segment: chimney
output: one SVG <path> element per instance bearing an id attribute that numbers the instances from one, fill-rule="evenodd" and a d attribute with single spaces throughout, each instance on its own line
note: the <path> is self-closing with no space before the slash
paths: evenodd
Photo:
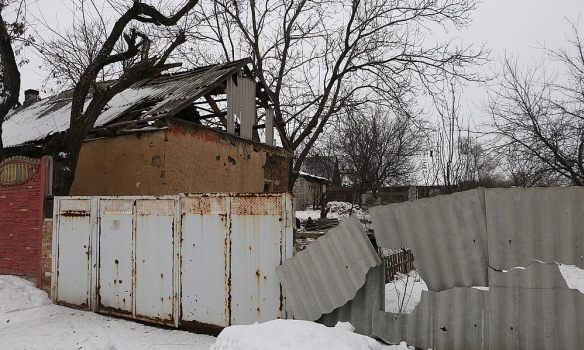
<path id="1" fill-rule="evenodd" d="M 24 99 L 23 107 L 25 107 L 29 106 L 38 101 L 40 101 L 39 94 L 39 90 L 29 89 L 24 92 L 25 96 L 25 101 Z"/>

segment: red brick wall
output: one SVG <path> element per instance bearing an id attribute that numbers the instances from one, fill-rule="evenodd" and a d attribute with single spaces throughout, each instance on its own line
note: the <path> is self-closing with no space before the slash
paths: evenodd
<path id="1" fill-rule="evenodd" d="M 10 274 L 28 277 L 36 282 L 39 287 L 41 283 L 41 238 L 43 223 L 43 208 L 46 195 L 48 159 L 35 160 L 22 157 L 12 157 L 0 163 L 0 274 Z"/>

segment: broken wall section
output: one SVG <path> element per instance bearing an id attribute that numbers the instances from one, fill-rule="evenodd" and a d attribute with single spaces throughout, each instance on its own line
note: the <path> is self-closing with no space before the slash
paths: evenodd
<path id="1" fill-rule="evenodd" d="M 363 227 L 357 217 L 353 215 L 333 229 L 329 230 L 327 234 L 276 268 L 276 272 L 281 283 L 287 300 L 287 309 L 295 319 L 314 321 L 352 300 L 365 283 L 368 271 L 373 267 L 381 265 L 381 261 L 364 231 Z"/>
<path id="2" fill-rule="evenodd" d="M 540 349 L 577 348 L 584 340 L 580 319 L 584 313 L 584 293 L 569 288 L 559 270 L 558 264 L 569 264 L 583 268 L 584 214 L 584 189 L 580 187 L 564 188 L 500 189 L 479 190 L 407 203 L 374 208 L 371 214 L 377 240 L 380 246 L 391 248 L 406 246 L 414 252 L 418 272 L 426 281 L 430 291 L 422 293 L 422 300 L 411 315 L 398 315 L 377 311 L 373 321 L 374 335 L 391 342 L 403 340 L 418 347 L 445 349 Z M 472 286 L 489 286 L 489 291 L 475 290 Z M 480 271 L 479 278 L 471 278 L 472 271 Z"/>
<path id="3" fill-rule="evenodd" d="M 407 247 L 411 249 L 416 259 L 415 265 L 418 272 L 431 291 L 441 291 L 457 287 L 488 286 L 487 230 L 484 200 L 484 188 L 450 195 L 423 199 L 409 202 L 372 207 L 370 213 L 377 243 L 380 247 L 391 248 Z"/>

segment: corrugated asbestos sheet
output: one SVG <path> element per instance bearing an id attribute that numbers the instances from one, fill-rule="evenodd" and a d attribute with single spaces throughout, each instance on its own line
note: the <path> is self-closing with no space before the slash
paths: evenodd
<path id="1" fill-rule="evenodd" d="M 316 322 L 321 323 L 329 327 L 334 327 L 338 321 L 345 322 L 350 322 L 355 328 L 355 332 L 359 334 L 369 335 L 373 335 L 373 317 L 376 311 L 384 306 L 385 284 L 385 277 L 383 263 L 378 266 L 371 268 L 367 274 L 366 282 L 358 291 L 354 298 L 342 306 L 327 314 L 322 315 Z"/>
<path id="2" fill-rule="evenodd" d="M 488 349 L 489 326 L 488 315 L 489 292 L 477 289 L 467 288 L 456 288 L 440 292 L 432 292 L 424 291 L 420 302 L 411 314 L 403 314 L 399 315 L 375 309 L 373 324 L 373 335 L 389 343 L 397 343 L 404 341 L 413 346 L 443 350 L 464 349 Z M 506 347 L 490 349 L 512 349 Z"/>
<path id="3" fill-rule="evenodd" d="M 514 189 L 490 189 L 486 191 L 487 223 L 489 242 L 489 265 L 496 269 L 509 269 L 530 264 L 534 259 L 546 262 L 557 262 L 574 265 L 584 268 L 584 195 L 584 187 L 567 187 L 561 188 Z"/>
<path id="4" fill-rule="evenodd" d="M 563 188 L 513 189 L 494 189 L 486 191 L 487 224 L 489 241 L 489 263 L 492 268 L 489 273 L 491 309 L 489 313 L 491 328 L 489 343 L 491 349 L 580 349 L 584 343 L 584 328 L 581 323 L 584 316 L 584 295 L 577 290 L 569 289 L 559 270 L 557 263 L 575 265 L 584 269 L 584 187 L 568 187 Z"/>
<path id="5" fill-rule="evenodd" d="M 354 298 L 357 292 L 365 283 L 367 273 L 372 267 L 382 264 L 357 217 L 352 216 L 312 244 L 293 258 L 275 269 L 282 285 L 287 304 L 287 310 L 291 312 L 294 318 L 313 321 L 341 306 Z"/>
<path id="6" fill-rule="evenodd" d="M 418 271 L 433 292 L 424 292 L 420 303 L 411 315 L 398 315 L 377 311 L 373 323 L 374 335 L 390 342 L 404 340 L 417 347 L 444 349 L 578 349 L 584 342 L 584 328 L 580 325 L 584 314 L 584 294 L 569 287 L 559 271 L 558 263 L 584 267 L 584 189 L 580 187 L 564 188 L 500 189 L 488 189 L 372 209 L 372 220 L 379 245 L 393 248 L 405 246 L 413 250 Z M 480 269 L 480 279 L 468 278 L 468 272 Z M 470 287 L 487 284 L 489 291 L 479 291 Z M 488 279 L 481 275 L 488 269 Z M 464 288 L 445 289 L 449 286 Z"/>
<path id="7" fill-rule="evenodd" d="M 162 76 L 141 81 L 115 96 L 109 103 L 97 120 L 94 126 L 99 127 L 114 121 L 130 109 L 145 102 L 150 106 L 142 112 L 141 117 L 148 117 L 160 114 L 166 114 L 172 116 L 208 92 L 216 85 L 235 73 L 250 61 L 240 60 L 230 63 L 199 68 L 186 72 Z M 5 147 L 11 147 L 42 139 L 52 134 L 67 130 L 71 111 L 72 91 L 66 91 L 58 95 L 44 99 L 26 108 L 22 108 L 10 115 L 3 125 L 3 140 Z"/>
<path id="8" fill-rule="evenodd" d="M 430 290 L 439 291 L 456 287 L 477 286 L 488 286 L 487 269 L 488 265 L 486 223 L 484 208 L 484 190 L 474 190 L 445 196 L 441 196 L 409 202 L 376 207 L 371 208 L 370 212 L 377 242 L 380 247 L 395 248 L 406 247 L 411 249 L 416 259 L 415 266 Z"/>
<path id="9" fill-rule="evenodd" d="M 489 292 L 490 305 L 489 312 L 490 335 L 489 342 L 490 349 L 580 349 L 584 343 L 584 328 L 581 323 L 584 316 L 584 295 L 578 290 L 569 289 L 556 264 L 533 262 L 524 269 L 514 269 L 507 272 L 489 271 L 491 284 Z"/>

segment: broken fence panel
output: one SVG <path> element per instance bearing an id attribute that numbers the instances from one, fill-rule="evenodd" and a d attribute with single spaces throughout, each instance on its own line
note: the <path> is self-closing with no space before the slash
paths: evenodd
<path id="1" fill-rule="evenodd" d="M 559 263 L 570 264 L 582 268 L 584 252 L 584 189 L 580 187 L 564 188 L 498 189 L 480 190 L 372 209 L 372 218 L 379 244 L 393 247 L 406 246 L 412 249 L 419 273 L 436 292 L 423 292 L 421 301 L 411 315 L 398 315 L 376 310 L 373 322 L 374 335 L 388 342 L 406 341 L 416 347 L 446 349 L 578 349 L 584 341 L 584 330 L 580 322 L 584 312 L 584 293 L 569 288 L 559 269 Z M 488 272 L 487 283 L 467 278 L 467 274 L 481 264 Z M 483 260 L 486 255 L 476 254 L 474 243 L 480 242 L 481 250 L 488 240 L 488 260 Z M 488 286 L 488 291 L 476 290 L 472 286 Z M 468 219 L 473 217 L 477 220 L 473 228 Z M 453 289 L 441 289 L 453 285 L 462 285 Z M 457 249 L 464 249 L 466 253 L 457 254 Z M 456 264 L 461 268 L 449 268 Z"/>
<path id="2" fill-rule="evenodd" d="M 489 265 L 499 270 L 529 265 L 533 259 L 551 263 L 556 262 L 574 265 L 584 269 L 584 204 L 584 187 L 564 187 L 566 188 L 494 189 L 486 190 L 487 223 L 489 240 Z"/>
<path id="3" fill-rule="evenodd" d="M 518 267 L 504 271 L 489 270 L 489 276 L 490 283 L 489 290 L 489 297 L 490 301 L 489 316 L 490 331 L 489 344 L 491 349 L 516 349 L 520 350 L 537 349 L 573 349 L 580 348 L 584 342 L 584 329 L 580 321 L 584 315 L 584 295 L 580 291 L 569 288 L 556 263 L 545 263 L 537 261 L 533 261 L 524 267 Z"/>
<path id="4" fill-rule="evenodd" d="M 308 320 L 313 321 L 343 305 L 355 297 L 356 293 L 365 283 L 367 272 L 373 267 L 379 265 L 381 261 L 364 231 L 363 226 L 354 214 L 338 226 L 328 231 L 328 233 L 284 263 L 276 269 L 287 300 L 288 309 L 296 319 Z"/>
<path id="5" fill-rule="evenodd" d="M 449 349 L 489 349 L 488 344 L 489 331 L 488 312 L 489 297 L 487 291 L 469 288 L 456 288 L 439 292 L 422 291 L 422 299 L 411 314 L 396 314 L 379 310 L 374 310 L 373 329 L 373 335 L 389 343 L 398 343 L 405 340 L 409 345 L 424 348 Z"/>
<path id="6" fill-rule="evenodd" d="M 384 266 L 381 264 L 378 266 L 371 268 L 367 274 L 366 282 L 358 291 L 355 297 L 342 306 L 339 307 L 330 313 L 322 315 L 316 322 L 321 323 L 329 327 L 334 327 L 339 322 L 350 322 L 355 328 L 356 333 L 369 336 L 373 334 L 373 318 L 377 310 L 384 307 L 385 285 Z"/>
<path id="7" fill-rule="evenodd" d="M 410 202 L 373 207 L 370 211 L 377 244 L 384 248 L 397 248 L 406 247 L 411 249 L 416 260 L 416 268 L 430 290 L 439 291 L 459 287 L 486 286 L 488 282 L 487 268 L 488 264 L 486 224 L 484 209 L 484 190 L 479 189 L 445 196 L 439 196 Z"/>

